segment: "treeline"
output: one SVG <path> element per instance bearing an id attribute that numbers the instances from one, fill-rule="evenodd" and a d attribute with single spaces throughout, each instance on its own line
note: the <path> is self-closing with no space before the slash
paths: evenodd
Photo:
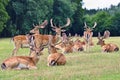
<path id="1" fill-rule="evenodd" d="M 111 8 L 107 9 L 90 10 L 84 9 L 82 7 L 82 0 L 0 0 L 0 37 L 9 37 L 14 36 L 20 34 L 25 34 L 29 33 L 29 30 L 33 28 L 33 24 L 37 25 L 37 24 L 41 23 L 45 20 L 51 21 L 50 20 L 51 18 L 53 19 L 53 23 L 55 23 L 54 25 L 60 26 L 58 25 L 64 25 L 66 22 L 66 18 L 68 18 L 68 16 L 71 20 L 71 24 L 67 29 L 66 33 L 71 33 L 72 35 L 76 34 L 83 35 L 84 27 L 84 22 L 88 23 L 86 24 L 92 27 L 94 24 L 94 22 L 97 22 L 97 25 L 95 29 L 94 30 L 94 35 L 96 36 L 98 32 L 102 32 L 106 30 L 110 30 L 112 36 L 119 36 L 120 32 L 119 30 L 120 26 L 120 4 L 119 4 L 116 6 L 111 6 Z M 50 22 L 49 23 L 45 29 L 41 29 L 40 32 L 42 34 L 49 34 L 53 33 L 50 26 Z"/>
<path id="2" fill-rule="evenodd" d="M 85 13 L 84 17 L 86 22 L 87 20 L 88 24 L 92 25 L 92 21 L 96 21 L 98 23 L 96 29 L 95 27 L 94 33 L 96 33 L 95 35 L 97 35 L 97 31 L 98 32 L 102 32 L 102 34 L 105 30 L 109 30 L 110 31 L 112 36 L 120 36 L 120 2 L 117 6 L 111 5 L 111 7 L 110 8 L 98 9 L 97 10 L 93 9 L 89 10 L 85 9 L 84 15 Z"/>

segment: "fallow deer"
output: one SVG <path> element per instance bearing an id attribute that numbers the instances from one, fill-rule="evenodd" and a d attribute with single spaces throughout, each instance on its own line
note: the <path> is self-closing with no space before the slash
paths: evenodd
<path id="1" fill-rule="evenodd" d="M 49 46 L 48 44 L 49 48 L 48 46 L 49 54 L 49 55 L 47 59 L 47 65 L 50 66 L 61 65 L 65 65 L 66 63 L 66 56 L 65 58 L 64 54 L 58 52 L 56 48 L 55 49 L 55 44 L 51 44 L 53 43 L 51 42 L 53 38 L 51 36 L 49 40 Z"/>
<path id="2" fill-rule="evenodd" d="M 58 49 L 62 50 L 62 53 L 72 53 L 73 51 L 72 46 L 73 48 L 73 41 L 71 41 L 70 37 L 67 36 L 66 33 L 62 33 L 61 40 L 62 40 L 61 43 L 57 44 L 55 47 Z"/>
<path id="3" fill-rule="evenodd" d="M 73 51 L 75 52 L 79 51 L 83 51 L 84 50 L 85 42 L 78 39 L 77 38 L 74 42 Z"/>
<path id="4" fill-rule="evenodd" d="M 37 69 L 36 65 L 39 60 L 40 54 L 41 56 L 41 50 L 42 52 L 43 48 L 44 47 L 36 48 L 36 46 L 32 46 L 31 48 L 31 52 L 32 51 L 30 56 L 13 56 L 9 58 L 8 58 L 2 62 L 1 67 L 3 70 L 15 69 L 19 70 L 24 69 Z"/>
<path id="5" fill-rule="evenodd" d="M 78 40 L 72 41 L 63 42 L 61 43 L 56 45 L 55 47 L 58 49 L 62 50 L 62 53 L 71 53 L 81 51 L 85 50 L 84 49 L 85 42 L 83 42 L 77 39 Z"/>
<path id="6" fill-rule="evenodd" d="M 58 49 L 62 50 L 62 53 L 70 53 L 79 51 L 83 51 L 83 47 L 85 44 L 85 43 L 81 41 L 78 39 L 77 39 L 74 41 L 71 40 L 72 38 L 68 36 L 64 33 L 62 35 L 62 42 L 61 43 L 56 45 L 55 47 Z"/>
<path id="7" fill-rule="evenodd" d="M 67 23 L 63 26 L 57 27 L 53 25 L 52 18 L 50 21 L 52 29 L 52 30 L 56 32 L 56 35 L 46 35 L 37 34 L 33 35 L 35 39 L 35 43 L 37 47 L 44 46 L 48 45 L 49 39 L 50 36 L 53 36 L 52 43 L 54 43 L 59 42 L 59 41 L 61 37 L 61 32 L 66 30 L 61 29 L 68 26 L 69 26 L 70 22 L 70 20 L 71 19 L 67 18 Z"/>
<path id="8" fill-rule="evenodd" d="M 12 52 L 12 56 L 15 55 L 16 55 L 16 54 L 20 47 L 21 48 L 26 48 L 24 47 L 29 48 L 29 45 L 28 40 L 26 35 L 17 35 L 19 36 L 14 36 L 12 39 L 14 44 L 14 48 Z M 48 21 L 46 19 L 42 24 L 36 25 L 38 26 L 33 25 L 34 27 L 31 31 L 30 29 L 30 34 L 39 34 L 39 28 L 45 28 L 45 27 L 48 23 Z"/>
<path id="9" fill-rule="evenodd" d="M 85 26 L 84 27 L 85 29 L 83 37 L 85 42 L 85 50 L 89 52 L 90 48 L 90 46 L 93 46 L 94 45 L 92 41 L 92 38 L 93 34 L 92 30 L 96 27 L 97 23 L 95 22 L 93 27 L 91 28 L 88 26 L 87 25 L 85 21 Z"/>
<path id="10" fill-rule="evenodd" d="M 101 37 L 100 31 L 98 34 L 98 40 L 97 45 L 101 45 L 102 49 L 102 52 L 108 52 L 119 51 L 119 47 L 115 44 L 111 43 L 105 44 L 104 40 L 102 39 L 105 39 L 109 37 L 110 36 L 110 32 L 107 30 L 103 33 L 105 34 Z"/>

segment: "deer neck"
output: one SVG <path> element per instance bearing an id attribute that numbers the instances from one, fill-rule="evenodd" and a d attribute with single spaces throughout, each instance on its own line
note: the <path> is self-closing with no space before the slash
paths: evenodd
<path id="1" fill-rule="evenodd" d="M 30 56 L 35 64 L 37 64 L 37 63 L 39 60 L 40 56 L 34 55 L 35 56 L 32 55 Z"/>
<path id="2" fill-rule="evenodd" d="M 52 53 L 57 53 L 57 50 L 55 49 L 51 50 L 50 53 L 51 53 L 54 54 Z"/>
<path id="3" fill-rule="evenodd" d="M 51 54 L 57 53 L 57 50 L 55 48 L 51 48 L 49 51 L 50 55 Z"/>
<path id="4" fill-rule="evenodd" d="M 104 41 L 103 43 L 99 44 L 101 45 L 101 47 L 105 45 L 106 45 Z"/>
<path id="5" fill-rule="evenodd" d="M 61 38 L 61 35 L 60 34 L 56 34 L 55 36 L 56 42 L 60 42 Z"/>
<path id="6" fill-rule="evenodd" d="M 39 60 L 39 58 L 33 58 L 34 63 L 37 64 Z"/>

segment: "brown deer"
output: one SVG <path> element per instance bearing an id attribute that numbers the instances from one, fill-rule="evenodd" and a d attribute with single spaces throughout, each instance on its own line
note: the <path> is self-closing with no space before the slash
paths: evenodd
<path id="1" fill-rule="evenodd" d="M 83 51 L 84 50 L 85 42 L 78 39 L 77 38 L 74 42 L 74 44 L 73 48 L 74 52 L 81 51 Z"/>
<path id="2" fill-rule="evenodd" d="M 115 44 L 111 43 L 105 44 L 105 41 L 102 39 L 105 39 L 109 37 L 110 36 L 110 32 L 107 30 L 103 33 L 105 34 L 101 37 L 100 31 L 98 34 L 98 40 L 97 45 L 101 45 L 102 49 L 102 52 L 108 52 L 119 51 L 119 47 Z"/>
<path id="3" fill-rule="evenodd" d="M 49 40 L 49 46 L 48 44 L 49 48 L 48 46 L 49 53 L 49 57 L 48 55 L 47 62 L 48 62 L 47 65 L 50 66 L 61 65 L 65 65 L 66 63 L 66 56 L 65 58 L 64 54 L 58 52 L 56 48 L 55 49 L 55 44 L 51 44 L 53 43 L 51 42 L 53 38 L 51 36 Z"/>
<path id="4" fill-rule="evenodd" d="M 84 49 L 84 47 L 85 43 L 81 41 L 78 39 L 74 41 L 69 40 L 71 41 L 68 40 L 67 42 L 62 42 L 56 45 L 55 47 L 58 49 L 62 50 L 62 53 L 71 53 L 81 51 L 85 50 Z"/>
<path id="5" fill-rule="evenodd" d="M 84 37 L 85 45 L 85 49 L 87 52 L 87 49 L 89 53 L 90 47 L 91 46 L 93 46 L 94 45 L 92 41 L 92 38 L 93 34 L 92 30 L 96 27 L 97 23 L 95 22 L 93 27 L 91 29 L 88 25 L 87 27 L 86 21 L 85 24 L 84 28 L 85 28 L 83 39 Z"/>
<path id="6" fill-rule="evenodd" d="M 61 32 L 64 31 L 62 28 L 69 26 L 70 22 L 70 20 L 71 19 L 67 18 L 67 23 L 63 26 L 57 27 L 53 25 L 52 18 L 50 21 L 52 29 L 52 30 L 56 32 L 56 35 L 46 35 L 37 34 L 33 35 L 35 39 L 35 43 L 37 47 L 44 46 L 48 45 L 49 39 L 50 36 L 53 36 L 52 43 L 54 43 L 59 42 L 59 41 L 61 38 Z"/>
<path id="7" fill-rule="evenodd" d="M 16 54 L 20 47 L 21 48 L 29 48 L 29 45 L 28 40 L 26 35 L 17 35 L 19 36 L 14 36 L 12 39 L 14 44 L 14 48 L 12 52 L 12 56 L 15 55 L 16 55 Z M 30 29 L 30 34 L 39 34 L 39 28 L 45 28 L 45 27 L 48 23 L 48 21 L 46 19 L 42 24 L 36 25 L 38 26 L 33 25 L 34 27 L 31 31 Z"/>
<path id="8" fill-rule="evenodd" d="M 37 48 L 36 47 L 34 44 L 32 47 L 31 45 L 31 55 L 29 56 L 13 56 L 9 58 L 8 58 L 2 62 L 1 67 L 3 70 L 15 69 L 19 70 L 24 69 L 37 69 L 36 65 L 39 60 L 40 54 L 41 56 L 41 52 L 43 49 L 43 47 Z"/>
<path id="9" fill-rule="evenodd" d="M 73 51 L 72 47 L 73 45 L 73 41 L 70 40 L 72 39 L 65 34 L 67 33 L 62 33 L 61 39 L 61 43 L 57 44 L 55 47 L 58 49 L 62 50 L 62 53 L 72 53 Z"/>

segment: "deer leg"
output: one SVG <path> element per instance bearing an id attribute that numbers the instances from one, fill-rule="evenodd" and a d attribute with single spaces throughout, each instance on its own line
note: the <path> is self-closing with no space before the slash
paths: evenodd
<path id="1" fill-rule="evenodd" d="M 21 46 L 20 44 L 16 44 L 15 47 L 12 52 L 12 56 L 16 55 L 17 53 L 17 52 Z"/>
<path id="2" fill-rule="evenodd" d="M 37 67 L 35 66 L 30 66 L 27 68 L 32 69 L 37 69 Z"/>

